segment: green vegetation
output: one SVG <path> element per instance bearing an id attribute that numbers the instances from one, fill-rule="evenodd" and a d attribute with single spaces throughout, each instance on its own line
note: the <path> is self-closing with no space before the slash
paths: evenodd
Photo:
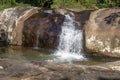
<path id="1" fill-rule="evenodd" d="M 16 0 L 0 0 L 0 10 L 11 7 L 20 6 L 29 6 L 31 4 L 27 4 L 20 2 L 22 3 L 17 3 Z"/>
<path id="2" fill-rule="evenodd" d="M 62 7 L 61 8 L 67 7 L 72 8 L 89 9 L 104 8 L 111 7 L 120 7 L 120 0 L 0 0 L 0 10 L 3 9 L 10 7 L 19 6 L 32 6 L 45 7 L 58 8 Z"/>
<path id="3" fill-rule="evenodd" d="M 54 0 L 53 4 L 54 3 L 52 6 L 52 8 L 58 7 L 56 8 L 60 7 L 64 7 L 75 8 L 87 9 L 94 8 L 96 7 L 96 3 L 95 0 Z"/>
<path id="4" fill-rule="evenodd" d="M 15 4 L 15 0 L 1 0 L 0 3 L 0 9 L 2 9 L 14 6 Z"/>
<path id="5" fill-rule="evenodd" d="M 53 1 L 53 0 L 0 0 L 0 10 L 11 7 L 20 6 L 31 6 L 44 7 L 49 7 L 52 6 L 50 5 L 54 3 L 52 3 Z"/>
<path id="6" fill-rule="evenodd" d="M 103 8 L 106 7 L 104 8 L 111 7 L 120 7 L 120 0 L 95 0 L 97 1 L 96 6 L 98 6 L 99 8 Z"/>
<path id="7" fill-rule="evenodd" d="M 53 3 L 52 8 L 65 7 L 74 8 L 87 9 L 91 9 L 102 8 L 115 7 L 120 7 L 120 0 L 53 0 Z"/>

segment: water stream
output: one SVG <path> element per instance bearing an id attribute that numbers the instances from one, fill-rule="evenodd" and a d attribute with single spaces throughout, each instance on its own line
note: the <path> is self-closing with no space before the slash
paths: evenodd
<path id="1" fill-rule="evenodd" d="M 74 17 L 75 17 L 73 13 L 68 13 L 70 14 L 65 15 L 65 20 L 62 27 L 62 31 L 59 40 L 60 38 L 58 48 L 55 52 L 54 55 L 58 58 L 56 58 L 53 60 L 60 62 L 58 61 L 63 62 L 65 61 L 70 62 L 74 60 L 81 60 L 79 61 L 84 60 L 86 59 L 83 54 L 84 53 L 83 50 L 83 31 L 75 28 L 75 24 L 77 24 L 74 19 Z"/>

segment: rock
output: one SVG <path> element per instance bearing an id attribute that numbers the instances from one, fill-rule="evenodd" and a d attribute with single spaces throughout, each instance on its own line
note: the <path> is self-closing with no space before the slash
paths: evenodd
<path id="1" fill-rule="evenodd" d="M 120 73 L 119 69 L 115 69 L 116 66 L 116 68 L 120 65 L 120 61 L 112 62 L 104 64 L 93 65 L 89 66 L 85 65 L 66 64 L 62 64 L 50 62 L 41 62 L 31 61 L 33 62 L 25 61 L 20 61 L 7 59 L 3 60 L 5 59 L 0 59 L 0 65 L 5 67 L 7 64 L 7 67 L 5 69 L 1 70 L 0 75 L 0 80 L 120 80 Z"/>
<path id="2" fill-rule="evenodd" d="M 35 47 L 37 46 L 38 47 L 51 48 L 55 48 L 55 47 L 58 43 L 59 37 L 58 37 L 61 31 L 61 26 L 64 20 L 64 16 L 60 13 L 56 11 L 47 9 L 47 10 L 42 9 L 37 7 L 14 7 L 16 8 L 12 8 L 6 9 L 1 12 L 0 13 L 0 30 L 4 30 L 7 34 L 7 40 L 5 41 L 9 41 L 9 44 L 15 45 L 19 45 Z"/>
<path id="3" fill-rule="evenodd" d="M 4 69 L 1 65 L 0 68 L 0 69 Z"/>
<path id="4" fill-rule="evenodd" d="M 57 8 L 59 9 L 55 9 L 55 11 L 56 13 L 64 15 L 68 13 L 68 10 L 64 9 Z"/>
<path id="5" fill-rule="evenodd" d="M 23 25 L 24 21 L 34 14 L 38 12 L 39 9 L 40 11 L 40 8 L 34 7 L 14 7 L 16 8 L 12 8 L 6 9 L 1 12 L 0 13 L 0 31 L 1 29 L 5 31 L 6 31 L 6 32 L 8 35 L 8 39 L 10 42 L 8 43 L 15 45 L 22 45 L 22 35 Z"/>
<path id="6" fill-rule="evenodd" d="M 75 12 L 74 11 L 75 15 L 75 21 L 81 25 L 76 28 L 78 29 L 84 29 L 84 25 L 85 25 L 89 18 L 91 13 L 93 10 L 83 10 L 85 11 Z"/>
<path id="7" fill-rule="evenodd" d="M 34 80 L 30 78 L 26 78 L 24 79 L 20 79 L 23 80 Z"/>
<path id="8" fill-rule="evenodd" d="M 106 9 L 100 9 L 92 12 L 88 21 L 84 27 L 85 27 L 85 41 L 86 51 L 89 53 L 99 56 L 117 57 L 119 57 L 120 59 L 120 35 L 119 37 L 120 30 L 119 32 L 120 28 L 120 10 L 119 8 L 115 8 L 111 9 L 110 8 Z"/>
<path id="9" fill-rule="evenodd" d="M 24 24 L 23 33 L 23 45 L 26 46 L 38 47 L 45 48 L 52 48 L 50 49 L 56 48 L 56 47 L 58 43 L 59 37 L 60 32 L 61 34 L 61 27 L 64 20 L 64 16 L 60 14 L 56 13 L 52 10 L 40 10 L 39 12 L 33 15 L 26 20 L 25 20 Z"/>
<path id="10" fill-rule="evenodd" d="M 79 8 L 65 8 L 68 10 L 74 12 L 80 12 L 83 11 Z"/>

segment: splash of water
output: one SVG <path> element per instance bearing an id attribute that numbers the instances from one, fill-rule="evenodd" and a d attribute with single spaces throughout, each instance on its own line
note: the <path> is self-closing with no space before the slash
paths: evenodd
<path id="1" fill-rule="evenodd" d="M 83 38 L 83 31 L 81 30 L 76 29 L 75 27 L 75 23 L 76 23 L 74 19 L 74 14 L 72 13 L 65 15 L 65 20 L 62 27 L 62 31 L 60 37 L 58 49 L 59 50 L 55 51 L 54 55 L 58 57 L 54 59 L 56 60 L 54 61 L 63 62 L 65 61 L 70 62 L 74 60 L 85 60 L 84 56 L 83 55 L 83 46 L 82 42 Z"/>

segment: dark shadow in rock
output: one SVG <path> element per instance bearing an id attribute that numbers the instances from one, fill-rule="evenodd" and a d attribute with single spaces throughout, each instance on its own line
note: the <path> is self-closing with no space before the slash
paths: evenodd
<path id="1" fill-rule="evenodd" d="M 120 12 L 116 12 L 118 13 L 113 13 L 110 15 L 104 18 L 104 22 L 105 20 L 107 24 L 110 24 L 114 22 L 117 18 L 120 18 Z M 119 20 L 120 20 L 120 19 L 119 19 Z"/>
<path id="2" fill-rule="evenodd" d="M 8 40 L 7 41 L 8 36 L 6 31 L 3 29 L 1 29 L 0 32 L 0 47 L 5 46 L 7 46 Z"/>

